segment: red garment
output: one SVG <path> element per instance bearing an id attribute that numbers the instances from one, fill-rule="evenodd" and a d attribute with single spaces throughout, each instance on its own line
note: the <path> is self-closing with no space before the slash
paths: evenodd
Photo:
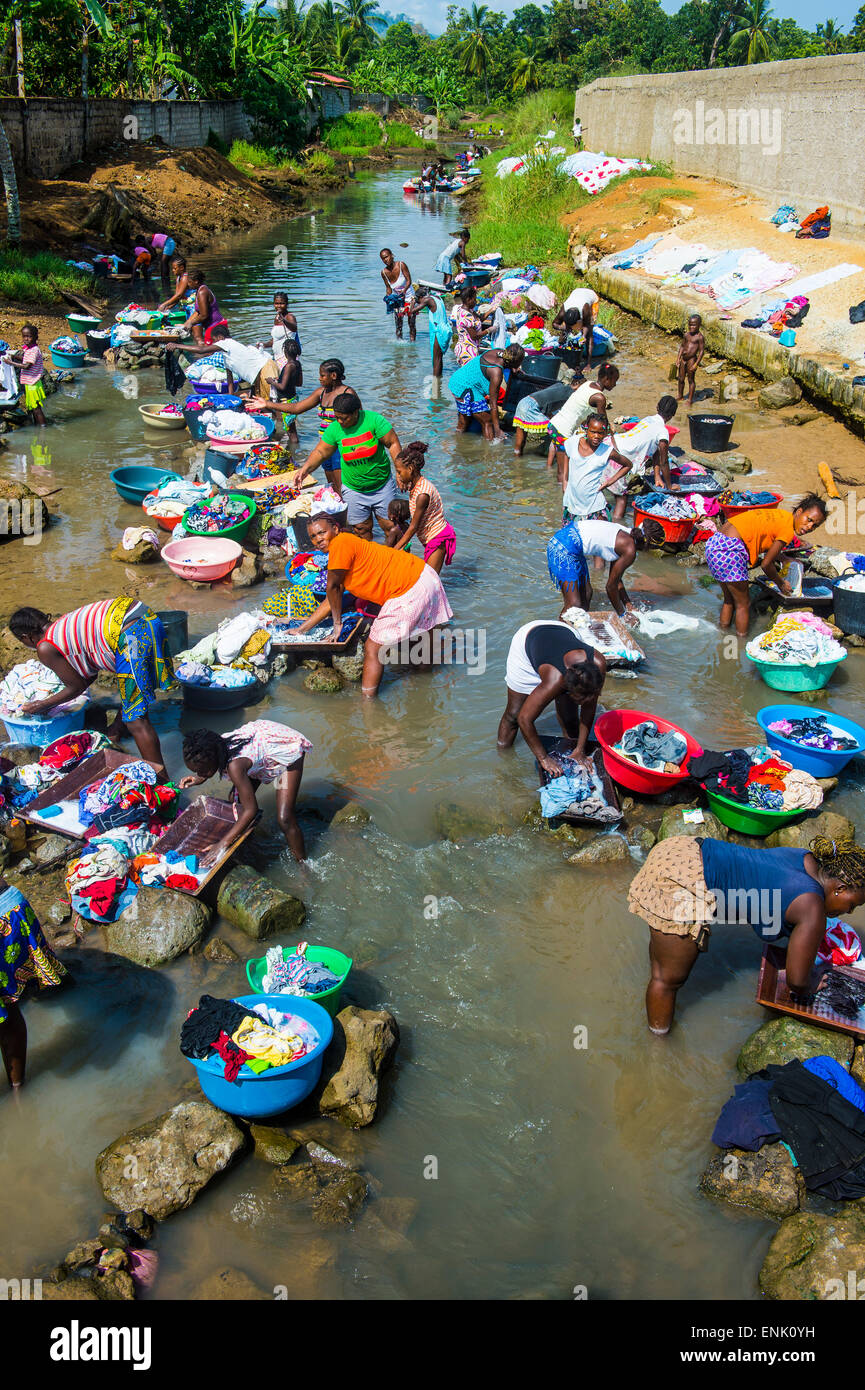
<path id="1" fill-rule="evenodd" d="M 43 751 L 39 759 L 40 765 L 59 770 L 63 770 L 73 767 L 90 753 L 93 740 L 89 732 L 83 731 L 63 736 L 50 743 Z"/>
<path id="2" fill-rule="evenodd" d="M 165 886 L 176 889 L 191 892 L 197 892 L 200 886 L 198 879 L 191 875 L 182 872 L 169 875 L 165 880 Z"/>
<path id="3" fill-rule="evenodd" d="M 96 880 L 75 889 L 76 895 L 89 899 L 90 908 L 94 916 L 105 917 L 113 907 L 126 885 L 126 880 L 117 878 L 102 880 Z"/>
<path id="4" fill-rule="evenodd" d="M 525 327 L 530 330 L 537 329 L 542 329 L 544 326 L 544 320 L 542 316 L 537 313 L 526 321 Z"/>
<path id="5" fill-rule="evenodd" d="M 204 336 L 205 343 L 209 345 L 213 343 L 213 330 L 218 326 L 228 328 L 228 323 L 226 319 L 222 318 L 211 324 L 205 331 Z"/>
<path id="6" fill-rule="evenodd" d="M 211 1048 L 216 1051 L 225 1063 L 224 1078 L 230 1082 L 234 1082 L 242 1065 L 252 1056 L 237 1045 L 225 1032 L 221 1031 L 217 1040 L 210 1044 Z"/>
<path id="7" fill-rule="evenodd" d="M 756 764 L 752 767 L 745 784 L 747 786 L 753 783 L 759 783 L 766 786 L 770 789 L 783 792 L 785 788 L 786 774 L 790 769 L 788 765 L 774 758 L 770 758 L 762 764 Z"/>

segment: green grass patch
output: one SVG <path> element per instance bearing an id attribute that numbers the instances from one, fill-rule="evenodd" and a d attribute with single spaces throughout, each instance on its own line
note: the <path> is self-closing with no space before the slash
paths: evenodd
<path id="1" fill-rule="evenodd" d="M 404 122 L 396 121 L 386 121 L 385 130 L 391 145 L 402 148 L 423 148 L 428 142 L 424 141 L 423 137 L 416 132 L 412 126 Z"/>
<path id="2" fill-rule="evenodd" d="M 472 221 L 472 252 L 501 251 L 506 264 L 531 263 L 541 266 L 566 260 L 568 235 L 560 220 L 563 215 L 588 202 L 588 195 L 572 180 L 558 173 L 550 162 L 543 158 L 534 159 L 525 173 L 500 180 L 493 175 L 498 158 L 496 153 L 483 162 L 484 177 L 480 215 Z"/>
<path id="3" fill-rule="evenodd" d="M 333 173 L 336 168 L 336 163 L 332 156 L 324 151 L 316 151 L 307 157 L 304 164 L 305 170 L 313 174 L 320 175 Z"/>
<path id="4" fill-rule="evenodd" d="M 14 249 L 0 249 L 0 297 L 29 303 L 50 304 L 58 298 L 61 290 L 79 293 L 92 289 L 94 281 L 92 276 L 66 264 L 63 258 L 50 252 L 40 252 L 29 255 Z"/>
<path id="5" fill-rule="evenodd" d="M 610 304 L 600 303 L 597 318 L 597 322 L 606 329 L 615 334 L 624 320 L 622 315 L 616 307 Z"/>
<path id="6" fill-rule="evenodd" d="M 678 187 L 648 190 L 639 194 L 640 200 L 650 215 L 658 214 L 660 203 L 667 198 L 674 198 L 689 197 L 690 190 Z"/>
<path id="7" fill-rule="evenodd" d="M 329 148 L 343 152 L 347 147 L 357 151 L 362 148 L 364 152 L 381 144 L 382 138 L 381 122 L 373 112 L 356 111 L 347 113 L 329 124 L 321 142 Z"/>
<path id="8" fill-rule="evenodd" d="M 234 140 L 228 153 L 228 160 L 237 167 L 261 169 L 272 168 L 282 168 L 288 166 L 290 162 L 286 156 L 277 150 L 267 147 L 240 140 Z"/>
<path id="9" fill-rule="evenodd" d="M 516 154 L 523 154 L 534 145 L 538 138 L 553 127 L 562 138 L 557 143 L 564 144 L 569 150 L 572 146 L 571 132 L 573 121 L 574 97 L 570 90 L 542 90 L 524 97 L 513 109 L 505 126 L 511 151 Z"/>

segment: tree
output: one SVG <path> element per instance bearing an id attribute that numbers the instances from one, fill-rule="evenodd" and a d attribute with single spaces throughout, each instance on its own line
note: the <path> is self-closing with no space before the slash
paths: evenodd
<path id="1" fill-rule="evenodd" d="M 512 81 L 513 92 L 524 91 L 538 87 L 541 75 L 541 66 L 540 57 L 535 42 L 531 39 L 525 39 L 522 56 L 517 60 Z"/>
<path id="2" fill-rule="evenodd" d="M 768 27 L 772 12 L 767 0 L 750 0 L 742 15 L 742 27 L 732 36 L 729 46 L 730 55 L 737 59 L 744 51 L 745 63 L 750 65 L 771 59 L 774 46 Z"/>
<path id="3" fill-rule="evenodd" d="M 838 28 L 836 21 L 830 18 L 822 24 L 818 23 L 816 27 L 816 35 L 821 40 L 824 51 L 827 55 L 837 54 L 845 50 L 845 37 Z"/>
<path id="4" fill-rule="evenodd" d="M 103 38 L 110 37 L 114 32 L 113 25 L 98 0 L 81 0 L 85 12 L 82 18 L 81 92 L 82 97 L 86 100 L 88 96 L 89 66 L 89 45 L 91 34 L 96 33 Z"/>
<path id="5" fill-rule="evenodd" d="M 466 33 L 460 44 L 463 71 L 475 77 L 482 77 L 486 102 L 489 103 L 489 90 L 487 73 L 492 57 L 489 41 L 492 26 L 487 5 L 476 5 L 473 0 L 470 11 L 466 18 Z"/>
<path id="6" fill-rule="evenodd" d="M 14 246 L 19 245 L 21 240 L 20 206 L 16 174 L 10 147 L 2 122 L 0 122 L 0 174 L 3 180 L 7 209 L 7 242 Z"/>
<path id="7" fill-rule="evenodd" d="M 178 90 L 185 98 L 193 75 L 180 66 L 178 56 L 167 48 L 163 39 L 163 30 L 158 26 L 152 35 L 146 34 L 140 57 L 141 73 L 146 90 L 142 93 L 150 100 L 158 100 L 173 96 Z"/>
<path id="8" fill-rule="evenodd" d="M 715 35 L 710 53 L 708 62 L 710 67 L 714 66 L 717 60 L 718 52 L 722 43 L 727 36 L 732 26 L 742 19 L 745 9 L 744 0 L 730 0 L 725 6 L 725 12 L 721 23 Z"/>
<path id="9" fill-rule="evenodd" d="M 378 36 L 369 21 L 371 17 L 379 15 L 379 9 L 376 0 L 342 0 L 338 8 L 348 30 L 358 39 L 362 38 L 375 43 Z"/>

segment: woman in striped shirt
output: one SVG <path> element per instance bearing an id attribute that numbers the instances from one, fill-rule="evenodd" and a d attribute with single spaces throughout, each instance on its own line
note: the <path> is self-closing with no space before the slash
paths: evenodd
<path id="1" fill-rule="evenodd" d="M 54 621 L 42 611 L 28 607 L 17 609 L 8 622 L 13 635 L 64 682 L 63 688 L 52 697 L 24 705 L 22 712 L 25 716 L 43 714 L 82 695 L 100 673 L 109 673 L 117 677 L 122 710 L 108 732 L 116 737 L 127 732 L 132 736 L 143 760 L 164 764 L 159 739 L 148 715 L 148 707 L 155 702 L 156 690 L 171 688 L 175 684 L 171 660 L 165 646 L 166 637 L 163 625 L 156 613 L 139 601 L 126 597 L 90 604 L 66 614 Z"/>
<path id="2" fill-rule="evenodd" d="M 454 530 L 445 519 L 441 497 L 437 488 L 421 475 L 428 446 L 420 441 L 414 441 L 405 447 L 398 456 L 395 465 L 397 487 L 408 494 L 411 521 L 407 529 L 394 544 L 395 549 L 404 549 L 415 534 L 424 546 L 424 561 L 438 573 L 447 565 L 451 564 L 455 550 L 456 538 Z"/>

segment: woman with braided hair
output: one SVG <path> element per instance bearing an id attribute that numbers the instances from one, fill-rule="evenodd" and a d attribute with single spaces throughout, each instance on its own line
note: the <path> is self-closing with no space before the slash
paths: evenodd
<path id="1" fill-rule="evenodd" d="M 296 818 L 295 809 L 302 776 L 305 754 L 313 748 L 309 740 L 289 726 L 267 720 L 255 720 L 224 736 L 207 729 L 194 730 L 184 736 L 183 745 L 184 762 L 192 774 L 181 779 L 179 785 L 183 789 L 198 785 L 216 776 L 229 779 L 233 785 L 232 799 L 240 805 L 236 821 L 220 843 L 224 846 L 238 838 L 255 820 L 260 813 L 256 793 L 262 783 L 275 785 L 278 823 L 296 860 L 301 863 L 306 857 L 304 838 Z"/>
<path id="2" fill-rule="evenodd" d="M 709 838 L 677 836 L 656 843 L 630 885 L 629 909 L 650 925 L 650 978 L 646 995 L 648 1026 L 656 1034 L 667 1034 L 672 1024 L 677 991 L 686 981 L 700 952 L 708 949 L 710 928 L 717 925 L 748 925 L 762 942 L 786 949 L 786 984 L 794 1001 L 807 1004 L 815 995 L 810 977 L 829 917 L 845 916 L 865 902 L 865 850 L 856 846 L 851 838 L 835 840 L 821 835 L 812 840 L 809 849 L 751 849 Z"/>

